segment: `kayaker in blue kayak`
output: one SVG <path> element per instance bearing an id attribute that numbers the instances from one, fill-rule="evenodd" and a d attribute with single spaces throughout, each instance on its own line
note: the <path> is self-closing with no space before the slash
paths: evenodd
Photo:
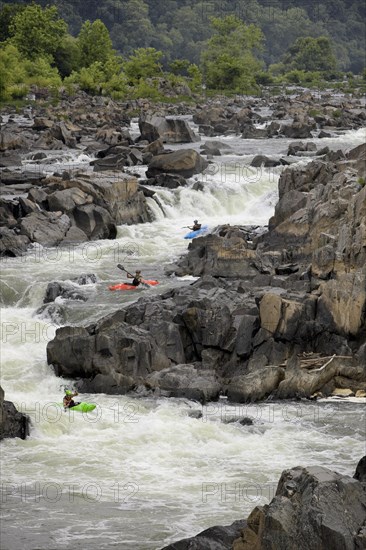
<path id="1" fill-rule="evenodd" d="M 79 404 L 79 403 L 74 402 L 73 397 L 77 396 L 78 394 L 78 392 L 77 391 L 73 392 L 70 390 L 66 390 L 65 393 L 65 397 L 64 395 L 63 402 L 64 410 L 66 411 L 67 408 L 70 408 L 75 406 Z"/>
<path id="2" fill-rule="evenodd" d="M 194 220 L 194 225 L 191 227 L 189 226 L 187 227 L 193 231 L 196 231 L 200 229 L 202 224 L 198 223 L 198 220 Z"/>

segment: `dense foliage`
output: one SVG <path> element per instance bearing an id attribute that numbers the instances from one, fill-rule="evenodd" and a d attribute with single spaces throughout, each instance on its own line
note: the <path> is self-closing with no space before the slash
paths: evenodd
<path id="1" fill-rule="evenodd" d="M 181 95 L 207 90 L 238 93 L 251 93 L 259 91 L 259 85 L 285 82 L 320 84 L 323 79 L 340 79 L 344 70 L 360 72 L 364 69 L 364 3 L 357 0 L 348 5 L 342 0 L 311 2 L 307 0 L 171 0 L 59 0 L 41 0 L 37 2 L 0 0 L 0 100 L 23 97 L 32 85 L 49 88 L 56 94 L 62 83 L 70 94 L 78 87 L 90 93 L 111 95 L 116 98 L 149 96 L 158 99 L 165 95 L 167 89 L 179 89 Z"/>
<path id="2" fill-rule="evenodd" d="M 166 64 L 175 59 L 184 58 L 198 65 L 206 41 L 212 34 L 209 21 L 212 16 L 221 18 L 231 15 L 238 17 L 247 25 L 254 24 L 260 28 L 265 38 L 265 48 L 263 58 L 266 64 L 278 63 L 283 55 L 298 38 L 327 36 L 333 42 L 339 70 L 360 73 L 365 65 L 365 31 L 366 3 L 362 0 L 151 0 L 36 0 L 41 6 L 56 5 L 62 18 L 68 23 L 70 33 L 76 36 L 85 20 L 93 21 L 100 19 L 108 28 L 115 48 L 123 55 L 128 55 L 138 48 L 153 47 L 164 52 L 164 60 Z M 14 0 L 1 0 L 0 5 L 15 4 Z M 30 0 L 18 0 L 19 5 L 28 5 Z"/>

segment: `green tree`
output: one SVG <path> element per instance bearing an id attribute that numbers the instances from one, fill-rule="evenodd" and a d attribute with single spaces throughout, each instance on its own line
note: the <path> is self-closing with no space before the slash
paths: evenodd
<path id="1" fill-rule="evenodd" d="M 15 96 L 14 92 L 18 87 L 19 91 L 22 87 L 24 95 L 26 94 L 28 89 L 25 88 L 25 82 L 27 74 L 23 57 L 15 46 L 11 44 L 5 44 L 4 47 L 0 48 L 0 72 L 1 76 L 0 81 L 0 99 L 5 100 L 10 99 Z"/>
<path id="2" fill-rule="evenodd" d="M 107 28 L 101 20 L 98 19 L 92 23 L 88 19 L 83 25 L 78 36 L 78 41 L 80 50 L 81 62 L 81 67 L 88 67 L 94 63 L 97 62 L 105 63 L 109 57 L 115 54 L 115 53 L 112 47 L 112 42 Z"/>
<path id="3" fill-rule="evenodd" d="M 20 4 L 8 4 L 4 6 L 1 6 L 0 15 L 0 40 L 1 42 L 6 40 L 12 36 L 12 33 L 10 29 L 11 24 L 15 16 L 21 11 L 25 9 L 25 6 Z"/>
<path id="4" fill-rule="evenodd" d="M 129 80 L 132 84 L 138 82 L 141 78 L 144 79 L 153 77 L 161 74 L 161 66 L 159 62 L 164 54 L 154 48 L 138 48 L 129 58 L 124 64 L 124 70 Z"/>
<path id="5" fill-rule="evenodd" d="M 57 9 L 55 6 L 43 8 L 36 4 L 31 4 L 16 14 L 9 26 L 9 30 L 12 35 L 10 40 L 19 50 L 24 55 L 30 59 L 35 59 L 40 56 L 53 56 L 60 45 L 66 34 L 67 28 L 67 24 L 63 20 L 59 18 Z"/>
<path id="6" fill-rule="evenodd" d="M 333 52 L 332 43 L 329 37 L 323 36 L 318 38 L 306 37 L 297 39 L 295 43 L 290 47 L 287 53 L 284 57 L 284 64 L 293 69 L 308 71 L 333 71 L 336 67 L 336 59 Z"/>
<path id="7" fill-rule="evenodd" d="M 78 42 L 75 38 L 70 35 L 66 35 L 64 39 L 57 49 L 54 54 L 54 62 L 62 78 L 69 76 L 73 71 L 77 71 L 81 67 L 80 51 Z"/>
<path id="8" fill-rule="evenodd" d="M 232 14 L 223 18 L 212 18 L 211 23 L 215 33 L 207 42 L 207 46 L 202 55 L 202 71 L 205 77 L 207 87 L 211 89 L 221 89 L 244 93 L 252 91 L 257 88 L 255 77 L 260 70 L 262 65 L 254 55 L 254 51 L 260 51 L 262 47 L 263 37 L 261 30 L 254 25 L 247 25 Z"/>

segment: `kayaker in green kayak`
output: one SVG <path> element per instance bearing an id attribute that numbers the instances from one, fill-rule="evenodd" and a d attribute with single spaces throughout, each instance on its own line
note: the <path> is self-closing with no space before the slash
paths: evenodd
<path id="1" fill-rule="evenodd" d="M 77 396 L 78 394 L 78 392 L 77 391 L 73 392 L 70 390 L 66 390 L 65 393 L 65 397 L 64 395 L 63 402 L 64 410 L 66 411 L 67 408 L 70 408 L 75 406 L 79 404 L 79 403 L 74 402 L 73 397 Z"/>

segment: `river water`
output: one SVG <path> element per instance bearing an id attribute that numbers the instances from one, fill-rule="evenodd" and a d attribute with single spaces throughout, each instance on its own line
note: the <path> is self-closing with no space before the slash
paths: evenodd
<path id="1" fill-rule="evenodd" d="M 68 324 L 87 324 L 144 295 L 143 289 L 128 293 L 112 293 L 107 286 L 124 279 L 116 264 L 121 262 L 130 271 L 139 266 L 147 279 L 159 279 L 161 284 L 147 292 L 158 293 L 176 285 L 190 284 L 191 278 L 166 277 L 163 268 L 186 251 L 185 229 L 195 218 L 212 228 L 221 223 L 266 225 L 277 201 L 277 184 L 281 168 L 255 169 L 248 165 L 256 153 L 279 157 L 286 155 L 289 139 L 243 140 L 231 136 L 216 138 L 229 146 L 221 157 L 216 157 L 206 174 L 191 178 L 189 186 L 175 190 L 157 189 L 160 205 L 148 199 L 156 220 L 151 223 L 119 227 L 116 241 L 101 241 L 60 249 L 33 248 L 25 257 L 3 260 L 1 267 L 1 383 L 7 398 L 32 418 L 31 436 L 25 440 L 7 439 L 1 443 L 1 495 L 2 501 L 1 550 L 116 549 L 157 550 L 175 540 L 193 535 L 212 525 L 225 524 L 246 517 L 255 506 L 267 503 L 272 499 L 281 470 L 294 466 L 320 464 L 352 476 L 357 462 L 365 452 L 365 404 L 356 401 L 292 402 L 268 402 L 247 406 L 228 403 L 226 399 L 204 406 L 182 399 L 134 399 L 124 396 L 82 395 L 82 400 L 97 403 L 95 411 L 89 413 L 63 412 L 54 404 L 62 400 L 64 386 L 74 382 L 56 377 L 46 361 L 46 346 L 57 328 L 50 320 L 34 313 L 42 304 L 48 281 L 70 280 L 84 273 L 95 273 L 98 282 L 83 287 L 89 301 L 63 301 Z M 347 150 L 364 141 L 364 130 L 358 130 L 315 141 L 318 146 Z M 84 154 L 51 152 L 54 161 L 43 167 L 46 171 L 87 166 L 90 158 Z M 231 421 L 244 416 L 251 417 L 254 425 L 244 426 Z M 193 188 L 203 182 L 203 192 Z M 32 163 L 26 161 L 23 168 L 32 168 Z M 297 159 L 300 164 L 311 159 Z M 142 175 L 145 169 L 135 167 Z"/>

